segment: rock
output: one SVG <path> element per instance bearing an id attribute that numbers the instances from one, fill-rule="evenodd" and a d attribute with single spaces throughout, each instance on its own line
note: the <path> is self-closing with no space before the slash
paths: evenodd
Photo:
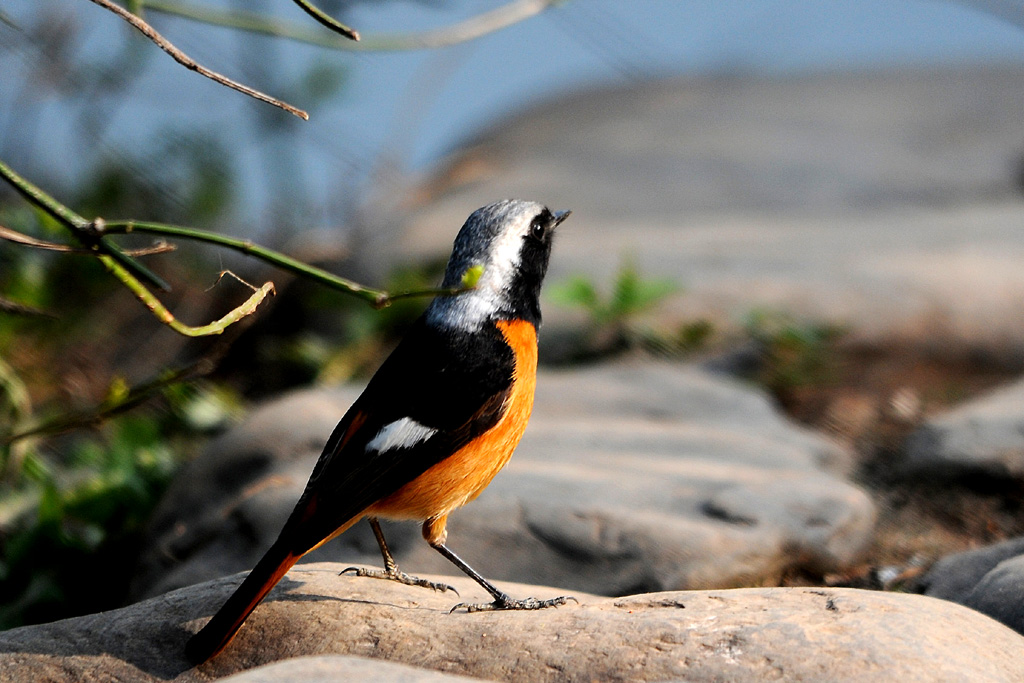
<path id="1" fill-rule="evenodd" d="M 991 617 L 1024 634 L 1024 603 L 1020 600 L 1024 586 L 1024 556 L 1019 555 L 1003 561 L 985 575 L 975 588 L 964 600 L 963 604 Z"/>
<path id="2" fill-rule="evenodd" d="M 1024 592 L 1024 538 L 1017 538 L 987 547 L 947 556 L 941 560 L 920 580 L 915 588 L 929 596 L 946 599 L 968 606 L 992 617 L 1024 635 L 1024 605 L 1019 598 Z"/>
<path id="3" fill-rule="evenodd" d="M 449 545 L 486 577 L 521 580 L 608 595 L 658 590 L 774 583 L 786 570 L 830 571 L 854 561 L 870 539 L 876 514 L 867 494 L 829 472 L 847 468 L 850 454 L 831 443 L 783 420 L 762 392 L 692 367 L 655 363 L 634 363 L 558 372 L 542 370 L 531 427 L 512 461 L 479 499 L 451 516 Z M 296 393 L 255 410 L 245 424 L 213 442 L 175 481 L 158 510 L 133 590 L 138 598 L 251 567 L 273 541 L 299 495 L 325 440 L 357 391 L 314 390 Z M 418 524 L 392 524 L 384 528 L 399 564 L 409 572 L 459 573 L 420 539 Z M 308 561 L 331 560 L 379 564 L 379 552 L 367 525 L 361 524 L 308 556 Z"/>
<path id="4" fill-rule="evenodd" d="M 183 645 L 242 578 L 238 575 L 175 591 L 119 610 L 0 633 L 0 680 L 37 681 L 206 681 L 278 662 L 288 672 L 291 657 L 356 655 L 448 673 L 499 681 L 756 681 L 769 680 L 946 681 L 953 680 L 1024 681 L 1024 638 L 1002 625 L 961 605 L 917 595 L 862 591 L 857 589 L 769 588 L 661 593 L 610 599 L 578 594 L 579 603 L 537 612 L 448 613 L 454 598 L 419 588 L 337 574 L 343 565 L 325 563 L 296 566 L 251 616 L 229 647 L 218 657 L 195 670 L 182 658 Z M 465 600 L 484 600 L 487 595 L 466 577 L 452 580 Z M 514 595 L 555 596 L 560 590 L 519 585 L 501 586 Z M 296 671 L 309 666 L 308 660 L 297 660 Z"/>
<path id="5" fill-rule="evenodd" d="M 562 95 L 500 122 L 466 144 L 426 184 L 421 194 L 430 201 L 413 202 L 399 250 L 410 258 L 447 253 L 452 227 L 461 224 L 468 210 L 503 196 L 524 196 L 575 212 L 562 228 L 552 257 L 549 284 L 578 271 L 608 289 L 624 255 L 631 255 L 643 277 L 674 278 L 685 291 L 665 304 L 658 320 L 707 318 L 728 329 L 755 308 L 779 309 L 800 317 L 843 324 L 869 343 L 895 338 L 945 347 L 953 343 L 1008 352 L 1019 361 L 1024 345 L 1018 305 L 1024 297 L 1024 204 L 1020 200 L 1023 68 L 997 66 L 745 77 L 737 75 L 657 80 Z M 546 305 L 547 322 L 560 325 L 566 312 Z"/>
<path id="6" fill-rule="evenodd" d="M 961 476 L 965 474 L 983 474 L 995 477 L 1024 478 L 1024 382 L 1018 382 L 987 395 L 967 402 L 954 409 L 930 419 L 909 438 L 906 445 L 906 467 L 910 472 L 942 476 Z"/>
<path id="7" fill-rule="evenodd" d="M 942 558 L 916 583 L 915 589 L 929 596 L 950 600 L 963 604 L 985 576 L 1001 562 L 1024 554 L 1024 538 L 1016 538 L 986 547 L 953 554 Z"/>
<path id="8" fill-rule="evenodd" d="M 359 681 L 363 683 L 466 683 L 483 680 L 361 657 L 338 655 L 323 655 L 291 658 L 245 671 L 222 679 L 224 683 L 333 683 L 339 681 Z"/>

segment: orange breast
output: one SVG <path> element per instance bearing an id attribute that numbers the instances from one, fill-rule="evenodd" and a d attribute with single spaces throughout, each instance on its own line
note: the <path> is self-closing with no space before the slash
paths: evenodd
<path id="1" fill-rule="evenodd" d="M 364 514 L 394 519 L 410 519 L 425 520 L 443 516 L 477 497 L 507 463 L 523 435 L 532 410 L 536 380 L 537 354 L 536 330 L 532 324 L 524 321 L 497 321 L 497 326 L 514 352 L 516 361 L 512 391 L 506 403 L 506 410 L 499 421 L 493 428 L 394 493 L 371 506 Z"/>

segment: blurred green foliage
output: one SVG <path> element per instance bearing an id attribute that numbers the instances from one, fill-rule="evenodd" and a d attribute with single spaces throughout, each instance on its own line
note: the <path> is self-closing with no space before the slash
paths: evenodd
<path id="1" fill-rule="evenodd" d="M 582 308 L 588 315 L 594 328 L 611 328 L 627 335 L 630 323 L 636 315 L 649 311 L 680 289 L 676 283 L 667 279 L 646 279 L 641 277 L 633 259 L 626 257 L 623 261 L 608 294 L 603 295 L 588 277 L 581 275 L 573 276 L 548 288 L 548 298 L 555 303 L 569 307 Z"/>
<path id="2" fill-rule="evenodd" d="M 547 298 L 557 305 L 582 310 L 588 318 L 588 328 L 581 342 L 582 348 L 570 357 L 577 360 L 604 356 L 636 348 L 643 348 L 662 355 L 676 356 L 704 350 L 710 345 L 717 331 L 712 322 L 702 319 L 684 322 L 673 329 L 655 329 L 637 322 L 642 315 L 652 313 L 670 297 L 681 290 L 678 284 L 667 278 L 646 278 L 641 275 L 633 259 L 625 256 L 606 294 L 588 276 L 576 275 L 551 285 L 547 292 Z"/>
<path id="3" fill-rule="evenodd" d="M 32 450 L 21 462 L 20 471 L 5 479 L 0 506 L 0 629 L 65 617 L 70 609 L 83 612 L 106 608 L 112 595 L 123 595 L 133 559 L 127 549 L 134 545 L 154 504 L 178 462 L 155 421 L 141 414 L 112 421 L 91 438 L 76 441 L 57 463 Z"/>
<path id="4" fill-rule="evenodd" d="M 0 629 L 110 608 L 125 594 L 134 564 L 135 551 L 149 515 L 178 467 L 190 451 L 189 439 L 222 426 L 240 415 L 240 401 L 220 387 L 200 382 L 170 386 L 163 392 L 161 404 L 110 419 L 92 429 L 64 437 L 41 439 L 30 437 L 0 447 L 2 474 L 0 478 Z M 127 387 L 121 379 L 113 381 L 107 403 L 113 404 L 127 398 Z M 0 440 L 28 426 L 23 416 L 12 424 Z"/>
<path id="5" fill-rule="evenodd" d="M 753 379 L 776 395 L 784 404 L 797 391 L 805 387 L 826 385 L 833 379 L 832 374 L 836 366 L 835 346 L 845 333 L 843 327 L 833 324 L 800 320 L 783 312 L 759 309 L 751 312 L 745 322 L 745 334 L 757 345 L 760 358 Z"/>
<path id="6" fill-rule="evenodd" d="M 345 312 L 343 333 L 339 338 L 342 343 L 334 345 L 326 356 L 317 376 L 317 382 L 331 384 L 366 375 L 374 370 L 408 329 L 429 303 L 429 299 L 417 298 L 397 299 L 385 308 L 378 310 L 347 300 L 341 303 Z M 385 288 L 391 292 L 417 291 L 437 286 L 444 268 L 444 262 L 435 262 L 416 266 L 408 266 L 397 269 L 390 274 Z"/>
<path id="7" fill-rule="evenodd" d="M 242 402 L 228 384 L 194 380 L 155 388 L 147 401 L 135 400 L 119 365 L 128 357 L 137 358 L 135 376 L 165 374 L 158 361 L 147 362 L 139 344 L 151 343 L 153 358 L 161 358 L 159 326 L 93 257 L 28 248 L 0 240 L 0 298 L 9 305 L 0 310 L 0 629 L 117 607 L 127 590 L 144 526 L 174 472 L 194 451 L 200 435 L 221 428 L 240 414 Z M 215 221 L 231 206 L 233 170 L 223 147 L 212 137 L 197 133 L 164 135 L 131 157 L 106 157 L 74 193 L 74 206 L 92 215 L 143 216 L 166 221 Z M 10 193 L 0 192 L 0 226 L 57 243 L 68 243 L 66 231 Z M 185 279 L 182 294 L 188 293 L 194 262 L 173 265 Z M 54 428 L 55 432 L 11 439 L 42 425 Z M 204 264 L 206 273 L 218 270 Z"/>

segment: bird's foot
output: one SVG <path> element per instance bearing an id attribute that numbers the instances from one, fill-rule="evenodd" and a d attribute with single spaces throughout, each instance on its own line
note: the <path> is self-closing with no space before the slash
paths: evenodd
<path id="1" fill-rule="evenodd" d="M 556 598 L 541 600 L 531 597 L 520 600 L 505 595 L 489 603 L 459 603 L 452 608 L 449 613 L 453 613 L 457 610 L 464 608 L 469 613 L 483 611 L 524 610 L 535 610 L 564 605 L 570 600 L 579 604 L 578 600 L 571 596 L 561 596 Z"/>
<path id="2" fill-rule="evenodd" d="M 372 569 L 352 566 L 343 570 L 340 574 L 346 574 L 350 573 L 358 577 L 367 577 L 395 581 L 407 585 L 428 588 L 441 593 L 450 591 L 458 595 L 458 591 L 451 585 L 432 581 L 409 575 L 397 569 Z"/>

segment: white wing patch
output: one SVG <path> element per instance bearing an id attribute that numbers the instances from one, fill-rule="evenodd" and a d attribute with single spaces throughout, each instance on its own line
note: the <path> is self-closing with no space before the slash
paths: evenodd
<path id="1" fill-rule="evenodd" d="M 383 427 L 366 446 L 366 450 L 381 453 L 395 449 L 410 448 L 426 440 L 435 434 L 437 430 L 423 425 L 408 417 L 404 417 L 388 424 Z"/>

